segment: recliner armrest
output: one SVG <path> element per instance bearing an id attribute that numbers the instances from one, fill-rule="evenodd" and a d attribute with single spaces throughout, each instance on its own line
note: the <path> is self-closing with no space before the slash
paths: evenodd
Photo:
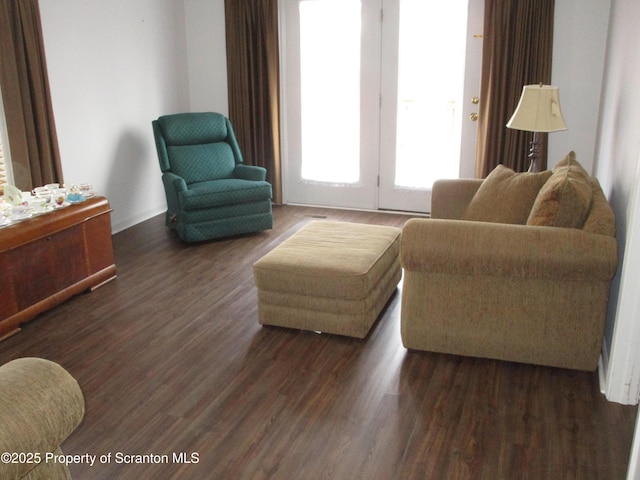
<path id="1" fill-rule="evenodd" d="M 185 180 L 181 177 L 171 172 L 164 172 L 162 177 L 167 203 L 169 210 L 176 213 L 180 208 L 179 193 L 187 190 L 187 185 Z"/>
<path id="2" fill-rule="evenodd" d="M 186 181 L 181 177 L 171 172 L 164 172 L 162 177 L 164 185 L 169 187 L 176 192 L 186 191 L 188 189 Z"/>
<path id="3" fill-rule="evenodd" d="M 405 225 L 402 232 L 400 258 L 402 267 L 410 271 L 471 275 L 509 276 L 566 279 L 581 281 L 611 281 L 617 268 L 617 243 L 614 237 L 587 233 L 579 229 L 531 226 L 454 220 L 424 219 L 411 219 Z"/>
<path id="4" fill-rule="evenodd" d="M 46 454 L 58 451 L 60 445 L 80 423 L 84 415 L 85 409 L 84 397 L 76 380 L 61 366 L 53 362 L 39 358 L 19 358 L 0 367 L 0 442 L 3 452 L 18 453 L 29 455 L 39 455 L 40 462 L 29 463 L 25 461 L 9 462 L 0 462 L 0 478 L 21 478 L 38 465 L 46 463 Z"/>
<path id="5" fill-rule="evenodd" d="M 241 179 L 253 181 L 265 181 L 267 172 L 265 168 L 258 166 L 240 164 L 235 166 L 234 175 L 235 177 Z"/>

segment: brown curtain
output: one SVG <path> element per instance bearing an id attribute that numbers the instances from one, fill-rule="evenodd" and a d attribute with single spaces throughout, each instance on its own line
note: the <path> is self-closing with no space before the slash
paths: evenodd
<path id="1" fill-rule="evenodd" d="M 526 171 L 529 165 L 528 154 L 533 133 L 509 129 L 505 126 L 516 107 L 524 85 L 541 83 L 550 84 L 551 77 L 554 7 L 554 0 L 485 0 L 482 71 L 480 93 L 481 103 L 479 112 L 476 169 L 476 177 L 485 178 L 499 163 L 518 171 Z M 547 163 L 547 134 L 541 133 L 539 137 L 541 150 L 538 167 L 545 170 Z"/>
<path id="2" fill-rule="evenodd" d="M 277 0 L 225 0 L 225 18 L 228 82 L 229 116 L 235 130 L 246 163 L 265 167 L 268 173 L 267 178 L 273 186 L 273 203 L 282 203 L 279 119 L 279 56 Z"/>
<path id="3" fill-rule="evenodd" d="M 38 0 L 0 0 L 0 83 L 2 91 L 15 185 L 22 190 L 30 190 L 36 186 L 63 181 L 62 171 L 47 73 Z"/>

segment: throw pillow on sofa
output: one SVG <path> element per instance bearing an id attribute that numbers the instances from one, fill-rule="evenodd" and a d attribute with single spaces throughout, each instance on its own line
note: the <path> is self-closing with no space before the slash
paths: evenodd
<path id="1" fill-rule="evenodd" d="M 537 173 L 524 172 L 518 173 L 511 169 L 500 164 L 487 176 L 463 213 L 461 220 L 516 224 L 525 224 L 528 218 L 539 191 L 552 174 L 551 170 Z"/>
<path id="2" fill-rule="evenodd" d="M 535 201 L 527 221 L 527 225 L 564 227 L 569 228 L 582 228 L 591 207 L 593 192 L 589 174 L 584 169 L 577 161 L 575 154 L 572 150 L 567 156 L 554 167 L 552 175 L 541 189 Z"/>

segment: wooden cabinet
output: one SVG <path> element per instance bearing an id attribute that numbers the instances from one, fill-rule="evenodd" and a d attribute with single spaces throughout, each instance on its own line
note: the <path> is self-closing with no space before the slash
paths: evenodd
<path id="1" fill-rule="evenodd" d="M 110 209 L 107 199 L 103 197 L 93 197 L 82 203 L 17 223 L 0 229 L 0 339 L 17 332 L 21 324 L 81 292 L 93 289 L 116 277 L 111 234 Z"/>

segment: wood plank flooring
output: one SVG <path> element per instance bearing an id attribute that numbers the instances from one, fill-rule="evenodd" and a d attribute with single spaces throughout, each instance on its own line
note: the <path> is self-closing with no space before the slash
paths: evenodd
<path id="1" fill-rule="evenodd" d="M 250 265 L 303 225 L 317 218 L 401 226 L 410 217 L 392 214 L 286 206 L 275 207 L 275 228 L 269 232 L 195 245 L 184 245 L 164 227 L 161 215 L 113 236 L 119 278 L 92 293 L 80 295 L 25 325 L 21 332 L 0 343 L 0 363 L 22 356 L 39 356 L 58 362 L 71 372 L 84 390 L 87 411 L 82 424 L 63 444 L 64 453 L 105 455 L 103 463 L 70 465 L 73 477 L 79 479 L 438 479 L 625 479 L 637 408 L 607 402 L 598 389 L 597 374 L 404 350 L 399 334 L 400 286 L 367 339 L 361 340 L 260 326 L 257 321 L 256 294 Z M 131 463 L 136 460 L 149 460 L 151 455 L 163 463 Z"/>

